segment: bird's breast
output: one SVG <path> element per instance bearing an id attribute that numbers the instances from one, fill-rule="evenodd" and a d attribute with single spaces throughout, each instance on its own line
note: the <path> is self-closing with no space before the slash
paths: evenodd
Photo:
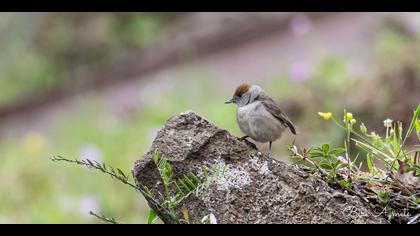
<path id="1" fill-rule="evenodd" d="M 254 139 L 261 142 L 273 141 L 280 137 L 282 132 L 286 127 L 278 120 L 274 116 L 270 114 L 261 102 L 255 102 L 244 106 L 237 108 L 237 118 L 239 126 L 244 133 Z"/>
<path id="2" fill-rule="evenodd" d="M 237 108 L 237 121 L 240 128 L 242 132 L 249 136 L 251 136 L 250 125 L 250 121 L 252 118 L 252 117 L 256 111 L 257 105 L 256 103 L 253 103 L 243 106 Z"/>

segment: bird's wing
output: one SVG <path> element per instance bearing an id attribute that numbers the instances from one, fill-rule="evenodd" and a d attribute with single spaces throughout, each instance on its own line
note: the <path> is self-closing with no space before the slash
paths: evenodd
<path id="1" fill-rule="evenodd" d="M 292 133 L 296 135 L 296 130 L 294 126 L 287 116 L 284 114 L 274 101 L 273 99 L 266 95 L 262 94 L 263 95 L 260 95 L 258 100 L 263 104 L 267 111 L 269 111 L 272 115 L 289 128 Z"/>

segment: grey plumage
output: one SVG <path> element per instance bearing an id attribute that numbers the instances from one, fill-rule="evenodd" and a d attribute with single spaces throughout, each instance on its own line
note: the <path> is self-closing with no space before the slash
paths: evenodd
<path id="1" fill-rule="evenodd" d="M 272 98 L 264 94 L 261 94 L 258 98 L 257 100 L 261 101 L 261 102 L 268 111 L 281 122 L 285 124 L 290 130 L 292 133 L 296 135 L 296 130 L 293 124 L 289 119 L 281 110 L 277 105 Z"/>
<path id="2" fill-rule="evenodd" d="M 237 121 L 240 128 L 246 135 L 259 142 L 269 142 L 271 152 L 271 143 L 281 137 L 283 131 L 287 128 L 294 134 L 296 134 L 296 128 L 290 120 L 281 110 L 271 97 L 269 97 L 258 85 L 253 85 L 241 84 L 236 90 L 232 99 L 225 103 L 235 103 L 237 106 Z"/>

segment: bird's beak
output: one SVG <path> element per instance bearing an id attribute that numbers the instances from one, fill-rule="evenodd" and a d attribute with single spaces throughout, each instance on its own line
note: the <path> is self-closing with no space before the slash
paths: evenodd
<path id="1" fill-rule="evenodd" d="M 233 103 L 233 98 L 229 100 L 224 103 L 227 104 Z"/>

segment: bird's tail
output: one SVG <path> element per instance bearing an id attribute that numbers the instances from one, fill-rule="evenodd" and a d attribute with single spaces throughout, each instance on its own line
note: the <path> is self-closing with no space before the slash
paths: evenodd
<path id="1" fill-rule="evenodd" d="M 295 136 L 297 134 L 295 126 L 287 119 L 284 119 L 284 121 L 286 125 Z"/>

